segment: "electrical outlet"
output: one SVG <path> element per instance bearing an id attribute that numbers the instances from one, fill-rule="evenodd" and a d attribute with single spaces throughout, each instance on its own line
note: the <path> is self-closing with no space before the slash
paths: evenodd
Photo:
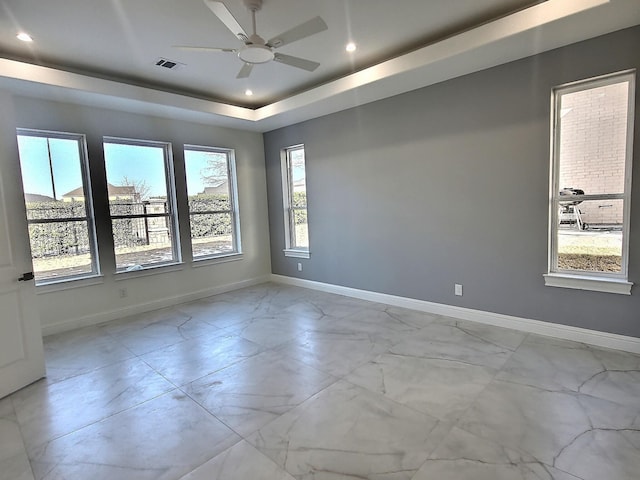
<path id="1" fill-rule="evenodd" d="M 297 269 L 299 272 L 303 271 L 303 264 L 300 262 L 298 262 L 297 265 Z"/>
<path id="2" fill-rule="evenodd" d="M 462 296 L 463 294 L 463 286 L 460 284 L 455 284 L 455 288 L 454 291 L 456 296 Z"/>
<path id="3" fill-rule="evenodd" d="M 126 298 L 128 295 L 127 289 L 125 288 L 121 288 L 118 290 L 119 296 L 119 298 Z"/>

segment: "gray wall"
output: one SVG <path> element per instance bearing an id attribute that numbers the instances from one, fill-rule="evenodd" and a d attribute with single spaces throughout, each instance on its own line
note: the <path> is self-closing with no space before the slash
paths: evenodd
<path id="1" fill-rule="evenodd" d="M 552 86 L 640 66 L 640 26 L 342 112 L 270 132 L 264 135 L 273 273 L 440 303 L 640 337 L 640 187 L 640 106 L 636 95 L 635 147 L 629 279 L 636 284 L 630 296 L 545 287 L 543 277 L 547 267 L 550 96 Z M 306 146 L 308 206 L 311 259 L 285 258 L 280 169 L 280 149 L 302 143 Z M 464 284 L 464 297 L 454 297 L 454 283 Z M 304 272 L 296 272 L 296 263 L 304 263 Z"/>

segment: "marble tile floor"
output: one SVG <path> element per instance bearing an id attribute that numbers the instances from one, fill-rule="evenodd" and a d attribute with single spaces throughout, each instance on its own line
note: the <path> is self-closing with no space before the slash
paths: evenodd
<path id="1" fill-rule="evenodd" d="M 466 480 L 628 480 L 640 478 L 640 356 L 288 286 L 264 284 L 187 304 L 45 338 L 48 377 L 0 401 L 0 480 L 254 479 L 275 480 Z"/>

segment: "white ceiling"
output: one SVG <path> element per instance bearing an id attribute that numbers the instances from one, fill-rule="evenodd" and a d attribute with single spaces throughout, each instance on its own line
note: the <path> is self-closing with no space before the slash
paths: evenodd
<path id="1" fill-rule="evenodd" d="M 323 32 L 281 48 L 280 52 L 320 62 L 321 66 L 313 73 L 273 62 L 256 66 L 248 79 L 235 79 L 242 63 L 233 53 L 190 52 L 176 49 L 172 45 L 195 45 L 237 48 L 241 43 L 200 0 L 0 0 L 0 85 L 22 93 L 189 119 L 263 131 L 389 96 L 640 23 L 640 0 L 432 0 L 266 0 L 257 17 L 257 32 L 267 39 L 319 14 L 330 28 Z M 251 18 L 240 0 L 225 0 L 225 4 L 247 31 L 251 30 Z M 186 66 L 172 71 L 154 65 L 159 56 L 182 63 Z M 22 43 L 14 36 L 21 30 L 33 35 L 34 43 Z M 351 55 L 344 51 L 346 42 L 355 41 L 359 49 Z M 255 93 L 251 98 L 243 94 L 248 87 Z"/>

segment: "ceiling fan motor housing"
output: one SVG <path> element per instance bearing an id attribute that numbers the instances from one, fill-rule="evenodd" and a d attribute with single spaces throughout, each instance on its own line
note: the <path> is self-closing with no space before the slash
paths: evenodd
<path id="1" fill-rule="evenodd" d="M 274 54 L 270 48 L 264 45 L 254 44 L 250 44 L 238 51 L 238 57 L 245 62 L 251 64 L 259 64 L 268 62 L 274 59 Z"/>

